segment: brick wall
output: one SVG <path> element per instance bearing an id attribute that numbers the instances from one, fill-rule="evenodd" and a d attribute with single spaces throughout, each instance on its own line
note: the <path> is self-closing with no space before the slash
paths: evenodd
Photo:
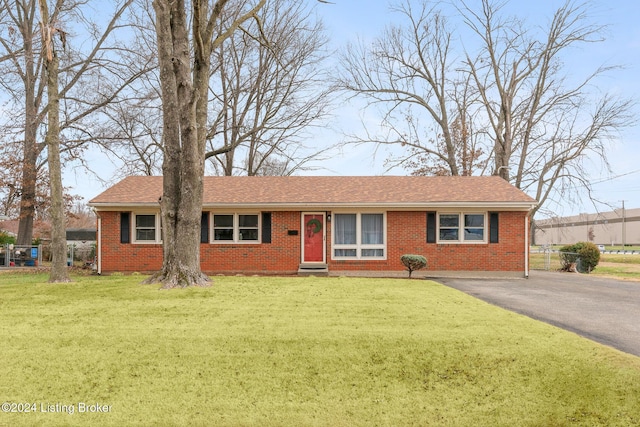
<path id="1" fill-rule="evenodd" d="M 101 270 L 104 272 L 149 272 L 161 270 L 162 265 L 162 245 L 158 244 L 142 244 L 120 243 L 120 212 L 100 212 L 99 215 L 101 219 L 101 237 L 98 244 L 101 245 Z"/>
<path id="2" fill-rule="evenodd" d="M 427 257 L 429 271 L 502 271 L 513 272 L 524 271 L 525 241 L 525 212 L 501 212 L 499 222 L 499 244 L 444 244 L 426 243 L 426 212 L 397 212 L 389 211 L 387 215 L 387 260 L 376 261 L 331 260 L 331 222 L 327 222 L 327 245 L 326 259 L 330 270 L 375 271 L 402 271 L 405 267 L 399 262 L 402 254 L 418 254 Z M 201 244 L 201 269 L 208 274 L 228 274 L 233 273 L 256 274 L 293 274 L 297 272 L 301 257 L 300 212 L 272 212 L 272 242 L 268 244 Z M 162 246 L 158 244 L 120 244 L 120 212 L 100 212 L 102 224 L 101 244 L 102 248 L 101 268 L 103 272 L 148 272 L 160 270 L 162 264 Z M 288 230 L 299 230 L 298 235 L 290 235 Z"/>
<path id="3" fill-rule="evenodd" d="M 292 274 L 297 272 L 301 257 L 300 240 L 300 235 L 289 235 L 288 230 L 300 230 L 300 212 L 272 212 L 272 243 L 264 244 L 201 244 L 201 265 L 204 272 L 211 273 L 249 273 L 262 274 L 266 273 L 273 274 Z"/>
<path id="4" fill-rule="evenodd" d="M 399 260 L 403 254 L 414 254 L 426 256 L 427 268 L 433 271 L 504 271 L 517 272 L 524 271 L 525 241 L 524 221 L 526 216 L 526 212 L 501 212 L 499 219 L 499 243 L 467 244 L 446 244 L 426 243 L 426 212 L 397 212 L 389 211 L 387 215 L 387 259 L 382 261 L 343 261 L 331 260 L 328 252 L 329 268 L 337 270 L 403 271 L 404 267 Z"/>

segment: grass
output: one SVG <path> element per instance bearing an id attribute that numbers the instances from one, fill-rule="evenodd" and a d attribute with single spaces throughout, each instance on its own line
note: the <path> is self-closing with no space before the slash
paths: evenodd
<path id="1" fill-rule="evenodd" d="M 598 265 L 594 271 L 593 274 L 618 278 L 623 279 L 640 281 L 640 255 L 603 254 Z"/>
<path id="2" fill-rule="evenodd" d="M 600 262 L 606 262 L 624 264 L 640 265 L 640 255 L 618 254 L 601 254 Z"/>
<path id="3" fill-rule="evenodd" d="M 0 425 L 105 425 L 328 426 L 575 426 L 624 426 L 640 424 L 640 359 L 595 343 L 549 325 L 494 307 L 450 288 L 426 280 L 328 278 L 216 277 L 213 287 L 170 291 L 139 284 L 143 276 L 76 277 L 73 284 L 46 284 L 47 275 L 0 275 L 0 401 L 37 404 L 35 413 L 0 413 Z M 80 403 L 110 405 L 107 413 L 79 413 Z"/>
<path id="4" fill-rule="evenodd" d="M 605 251 L 620 251 L 625 250 L 629 252 L 631 251 L 640 252 L 640 246 L 636 245 L 625 245 L 624 247 L 621 245 L 605 245 Z M 564 245 L 551 245 L 550 248 L 556 251 L 560 250 Z M 533 251 L 537 251 L 542 249 L 542 247 L 537 245 L 538 246 L 532 246 L 531 249 Z"/>

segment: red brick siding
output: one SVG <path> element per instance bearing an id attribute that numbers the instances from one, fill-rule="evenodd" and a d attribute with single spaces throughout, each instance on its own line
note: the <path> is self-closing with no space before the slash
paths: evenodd
<path id="1" fill-rule="evenodd" d="M 301 255 L 300 250 L 300 235 L 289 235 L 288 230 L 300 230 L 300 212 L 272 212 L 272 218 L 271 243 L 265 244 L 201 244 L 201 268 L 207 273 L 225 273 L 284 274 L 296 273 L 299 267 Z"/>
<path id="2" fill-rule="evenodd" d="M 426 243 L 426 212 L 389 211 L 387 215 L 387 260 L 331 260 L 331 222 L 327 222 L 327 244 L 326 259 L 330 270 L 350 270 L 403 271 L 404 267 L 399 260 L 403 254 L 418 254 L 427 257 L 429 270 L 438 271 L 458 270 L 473 271 L 524 271 L 525 241 L 525 212 L 501 212 L 499 220 L 499 244 L 440 244 Z M 297 272 L 301 257 L 300 212 L 272 212 L 272 242 L 268 244 L 201 244 L 201 269 L 209 274 L 222 273 L 267 274 L 292 274 Z M 115 271 L 130 272 L 147 272 L 159 270 L 162 265 L 162 246 L 155 244 L 120 244 L 120 212 L 101 212 L 102 231 L 101 240 L 102 249 L 101 270 L 106 273 Z M 298 230 L 298 235 L 289 235 L 288 230 Z"/>
<path id="3" fill-rule="evenodd" d="M 101 224 L 101 234 L 99 243 L 101 252 L 101 271 L 106 272 L 148 272 L 160 270 L 162 266 L 162 245 L 158 244 L 142 244 L 120 243 L 120 212 L 100 212 Z"/>
<path id="4" fill-rule="evenodd" d="M 427 257 L 427 269 L 435 271 L 524 271 L 525 241 L 524 221 L 526 216 L 526 212 L 501 212 L 499 219 L 499 243 L 489 244 L 444 244 L 426 243 L 426 212 L 400 212 L 389 211 L 387 215 L 387 259 L 382 261 L 348 261 L 330 260 L 330 252 L 328 253 L 329 269 L 340 270 L 359 270 L 398 271 L 405 270 L 399 259 L 403 254 L 417 254 Z"/>

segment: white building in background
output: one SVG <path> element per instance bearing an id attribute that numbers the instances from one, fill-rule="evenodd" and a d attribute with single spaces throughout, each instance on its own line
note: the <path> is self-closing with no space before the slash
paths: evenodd
<path id="1" fill-rule="evenodd" d="M 567 217 L 560 217 L 535 221 L 534 245 L 540 245 L 550 244 L 555 245 L 565 245 L 585 241 L 609 246 L 634 245 L 640 245 L 640 209 L 618 209 L 613 211 L 594 214 L 583 214 Z"/>

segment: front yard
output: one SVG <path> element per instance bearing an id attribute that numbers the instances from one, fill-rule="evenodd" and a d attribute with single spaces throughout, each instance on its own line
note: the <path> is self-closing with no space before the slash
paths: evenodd
<path id="1" fill-rule="evenodd" d="M 215 277 L 213 287 L 161 292 L 154 286 L 140 285 L 143 276 L 75 277 L 72 284 L 46 284 L 47 275 L 0 275 L 0 401 L 9 403 L 0 414 L 0 425 L 116 425 L 317 426 L 412 426 L 581 425 L 624 426 L 640 424 L 640 359 L 617 351 L 540 322 L 495 307 L 431 281 L 398 279 Z"/>

